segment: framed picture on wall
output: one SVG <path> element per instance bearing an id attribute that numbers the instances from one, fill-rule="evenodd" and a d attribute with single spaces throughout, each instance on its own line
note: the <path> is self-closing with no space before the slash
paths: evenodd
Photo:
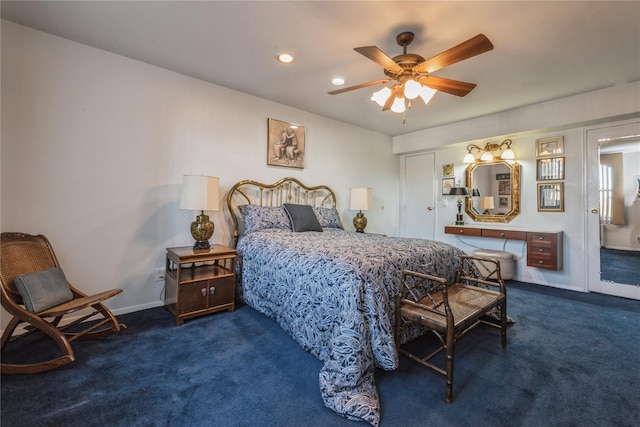
<path id="1" fill-rule="evenodd" d="M 267 165 L 304 169 L 305 145 L 305 127 L 300 125 L 269 118 L 268 123 L 267 154 Z"/>
<path id="2" fill-rule="evenodd" d="M 444 177 L 450 176 L 454 176 L 454 164 L 452 163 L 448 164 L 443 164 L 442 167 L 442 176 L 446 176 Z"/>
<path id="3" fill-rule="evenodd" d="M 510 195 L 511 193 L 511 182 L 509 181 L 498 181 L 498 194 L 501 195 Z"/>
<path id="4" fill-rule="evenodd" d="M 564 154 L 563 141 L 562 135 L 557 137 L 544 138 L 536 140 L 536 157 L 543 157 L 556 156 Z"/>
<path id="5" fill-rule="evenodd" d="M 565 177 L 565 168 L 564 170 L 565 157 L 555 157 L 549 158 L 537 159 L 537 181 L 550 180 L 563 180 Z"/>
<path id="6" fill-rule="evenodd" d="M 443 178 L 442 181 L 442 194 L 445 195 L 449 195 L 450 191 L 455 185 L 455 178 Z"/>
<path id="7" fill-rule="evenodd" d="M 564 212 L 564 191 L 562 182 L 557 182 L 553 183 L 537 183 L 537 190 L 538 211 L 547 211 Z"/>

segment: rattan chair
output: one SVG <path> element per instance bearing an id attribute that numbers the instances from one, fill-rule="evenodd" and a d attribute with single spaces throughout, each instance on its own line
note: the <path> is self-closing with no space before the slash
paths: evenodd
<path id="1" fill-rule="evenodd" d="M 452 398 L 455 341 L 480 323 L 486 323 L 500 328 L 502 347 L 506 349 L 506 331 L 507 321 L 506 308 L 507 302 L 505 285 L 500 275 L 500 264 L 497 260 L 466 255 L 461 257 L 460 266 L 455 284 L 447 285 L 446 279 L 403 269 L 401 288 L 396 300 L 395 341 L 399 352 L 445 376 L 446 380 L 446 402 L 451 404 Z M 439 340 L 439 348 L 423 357 L 410 352 L 401 346 L 402 330 L 406 323 L 416 323 L 434 332 Z M 446 357 L 443 368 L 429 361 L 445 349 Z M 487 316 L 490 312 L 497 313 L 500 319 L 498 324 Z M 482 267 L 480 272 L 478 266 Z"/>
<path id="2" fill-rule="evenodd" d="M 25 301 L 16 285 L 16 281 L 22 282 L 23 275 L 54 270 L 60 266 L 48 239 L 44 236 L 5 232 L 0 235 L 0 258 L 1 306 L 14 317 L 7 324 L 1 339 L 1 348 L 21 337 L 36 332 L 41 333 L 52 339 L 60 350 L 61 355 L 52 359 L 36 363 L 13 364 L 1 362 L 1 374 L 29 374 L 50 370 L 74 361 L 75 357 L 70 342 L 78 339 L 95 338 L 105 336 L 125 328 L 102 302 L 120 293 L 122 289 L 114 289 L 87 296 L 69 284 L 69 300 L 37 312 L 28 311 L 25 305 Z M 23 330 L 15 334 L 17 326 L 25 323 Z M 66 316 L 74 312 L 75 316 Z M 40 289 L 35 291 L 45 293 Z"/>

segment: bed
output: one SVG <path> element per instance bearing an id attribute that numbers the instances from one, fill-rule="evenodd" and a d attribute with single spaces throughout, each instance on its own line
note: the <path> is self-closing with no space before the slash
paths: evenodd
<path id="1" fill-rule="evenodd" d="M 365 421 L 377 427 L 380 419 L 380 405 L 374 378 L 375 367 L 394 371 L 399 363 L 393 335 L 394 299 L 399 288 L 402 268 L 442 276 L 452 283 L 459 263 L 460 250 L 448 244 L 424 239 L 396 238 L 345 231 L 336 208 L 336 194 L 327 186 L 307 186 L 294 178 L 284 178 L 270 185 L 248 180 L 237 183 L 227 195 L 227 204 L 232 222 L 238 257 L 237 289 L 240 300 L 277 322 L 293 339 L 324 363 L 319 375 L 321 395 L 326 406 L 349 419 Z M 304 231 L 300 218 L 287 213 L 294 208 L 313 213 L 321 228 L 316 231 Z M 405 329 L 403 333 L 403 342 L 422 333 L 419 329 Z"/>

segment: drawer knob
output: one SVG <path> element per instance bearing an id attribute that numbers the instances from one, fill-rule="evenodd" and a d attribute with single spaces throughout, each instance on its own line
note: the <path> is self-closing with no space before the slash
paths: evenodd
<path id="1" fill-rule="evenodd" d="M 540 259 L 539 264 L 543 264 L 543 261 L 541 260 Z"/>
<path id="2" fill-rule="evenodd" d="M 539 236 L 539 240 L 543 240 L 545 239 L 541 236 Z"/>
<path id="3" fill-rule="evenodd" d="M 540 247 L 539 252 L 543 252 L 543 249 L 541 248 Z"/>
<path id="4" fill-rule="evenodd" d="M 202 295 L 205 296 L 206 296 L 206 288 L 202 288 L 201 291 Z"/>
<path id="5" fill-rule="evenodd" d="M 214 295 L 215 291 L 215 287 L 211 286 L 213 287 L 210 287 L 209 291 L 210 295 Z"/>

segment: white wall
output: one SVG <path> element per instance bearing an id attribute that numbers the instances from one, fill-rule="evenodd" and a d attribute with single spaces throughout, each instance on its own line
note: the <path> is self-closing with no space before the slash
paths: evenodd
<path id="1" fill-rule="evenodd" d="M 45 234 L 51 241 L 68 278 L 88 293 L 118 287 L 125 291 L 108 303 L 118 313 L 160 305 L 162 284 L 153 280 L 153 269 L 164 266 L 165 247 L 193 245 L 188 226 L 196 213 L 177 209 L 182 174 L 206 174 L 220 177 L 221 196 L 239 180 L 252 179 L 267 183 L 291 175 L 310 185 L 328 184 L 338 195 L 338 208 L 347 229 L 354 229 L 351 221 L 354 213 L 348 210 L 349 187 L 372 186 L 375 209 L 368 212 L 368 231 L 396 234 L 398 221 L 399 167 L 388 136 L 287 107 L 7 22 L 2 20 L 1 230 Z M 306 162 L 304 170 L 266 166 L 267 121 L 268 117 L 306 125 Z M 211 242 L 228 244 L 232 241 L 226 209 L 209 215 L 217 227 Z M 3 325 L 9 320 L 3 311 Z"/>

